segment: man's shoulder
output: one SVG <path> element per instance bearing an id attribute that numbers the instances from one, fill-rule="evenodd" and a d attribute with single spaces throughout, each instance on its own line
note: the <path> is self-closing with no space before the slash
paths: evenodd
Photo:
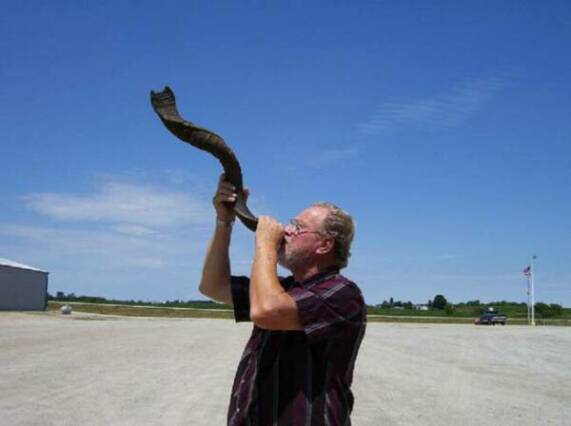
<path id="1" fill-rule="evenodd" d="M 339 273 L 337 274 L 336 274 L 335 278 L 343 282 L 347 285 L 351 286 L 359 290 L 360 290 L 359 286 L 351 279 L 340 273 Z"/>
<path id="2" fill-rule="evenodd" d="M 360 291 L 359 286 L 351 279 L 344 275 L 340 272 L 336 272 L 328 276 L 323 279 L 316 282 L 316 285 L 333 286 L 333 285 L 344 286 L 348 286 Z"/>
<path id="3" fill-rule="evenodd" d="M 316 282 L 312 289 L 315 292 L 319 293 L 323 297 L 328 298 L 337 295 L 341 295 L 345 298 L 349 297 L 363 301 L 363 298 L 361 290 L 355 282 L 339 272 L 331 275 L 323 280 Z"/>

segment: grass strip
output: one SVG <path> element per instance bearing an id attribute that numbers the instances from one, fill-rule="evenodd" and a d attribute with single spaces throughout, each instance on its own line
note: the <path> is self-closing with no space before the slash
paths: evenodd
<path id="1" fill-rule="evenodd" d="M 57 311 L 65 304 L 72 306 L 73 311 L 106 315 L 128 316 L 135 317 L 190 318 L 234 319 L 233 310 L 221 309 L 183 308 L 143 306 L 131 305 L 86 303 L 82 302 L 62 302 L 48 301 L 48 310 Z M 473 324 L 474 318 L 443 316 L 414 316 L 394 315 L 381 315 L 369 314 L 367 317 L 369 322 L 415 323 L 438 324 Z M 571 319 L 538 319 L 535 324 L 542 326 L 571 326 Z M 527 325 L 527 320 L 523 318 L 508 318 L 508 325 Z"/>
<path id="2" fill-rule="evenodd" d="M 73 311 L 87 313 L 92 313 L 106 315 L 112 315 L 138 317 L 155 317 L 178 318 L 201 318 L 224 319 L 234 319 L 233 311 L 214 309 L 178 308 L 149 307 L 111 304 L 97 304 L 69 302 L 66 303 L 50 301 L 48 304 L 48 310 L 58 310 L 65 304 L 72 306 Z"/>

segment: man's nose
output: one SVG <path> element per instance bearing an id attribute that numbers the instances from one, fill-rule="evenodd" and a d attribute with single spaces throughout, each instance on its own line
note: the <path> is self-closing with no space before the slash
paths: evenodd
<path id="1" fill-rule="evenodd" d="M 289 236 L 293 235 L 295 230 L 294 228 L 296 228 L 291 224 L 287 224 L 284 228 L 284 233 Z"/>

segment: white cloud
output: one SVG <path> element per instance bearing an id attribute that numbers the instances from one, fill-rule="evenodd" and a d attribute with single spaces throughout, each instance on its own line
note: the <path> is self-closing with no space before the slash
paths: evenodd
<path id="1" fill-rule="evenodd" d="M 9 224 L 0 224 L 0 251 L 3 257 L 25 261 L 50 272 L 49 289 L 51 293 L 60 290 L 82 294 L 124 298 L 139 298 L 155 300 L 180 298 L 184 299 L 205 298 L 197 292 L 201 268 L 211 232 L 210 228 L 202 227 L 178 228 L 159 233 L 138 235 L 119 233 L 114 230 L 97 230 L 71 228 L 66 225 L 55 227 Z M 237 227 L 231 250 L 233 272 L 239 274 L 249 273 L 252 253 L 252 234 Z"/>
<path id="2" fill-rule="evenodd" d="M 448 92 L 429 98 L 420 99 L 402 98 L 392 100 L 381 104 L 371 118 L 366 122 L 360 125 L 358 129 L 367 134 L 378 134 L 384 131 L 397 129 L 410 126 L 437 128 L 452 128 L 460 126 L 494 97 L 496 93 L 504 87 L 504 79 L 497 77 L 471 80 L 457 86 Z"/>
<path id="3" fill-rule="evenodd" d="M 353 158 L 358 155 L 358 151 L 356 147 L 349 147 L 347 148 L 327 148 L 317 153 L 310 158 L 306 160 L 305 165 L 318 168 L 330 166 L 339 162 L 343 162 Z"/>
<path id="4" fill-rule="evenodd" d="M 131 269 L 160 270 L 174 267 L 181 271 L 190 266 L 197 267 L 199 263 L 194 259 L 204 251 L 208 236 L 207 229 L 204 225 L 212 222 L 214 213 L 210 203 L 164 186 L 140 185 L 122 182 L 122 178 L 106 176 L 93 193 L 83 194 L 55 193 L 37 193 L 22 197 L 27 206 L 35 212 L 59 221 L 58 226 L 21 225 L 7 224 L 0 225 L 0 235 L 11 237 L 17 244 L 10 249 L 39 253 L 38 261 L 44 265 L 51 265 L 60 270 L 81 269 L 87 273 L 111 274 L 106 279 L 112 281 L 114 273 Z"/>
<path id="5" fill-rule="evenodd" d="M 187 194 L 153 186 L 141 186 L 129 183 L 113 182 L 104 182 L 95 193 L 86 195 L 59 193 L 40 193 L 28 195 L 23 198 L 30 208 L 39 213 L 54 219 L 65 221 L 79 221 L 118 222 L 123 224 L 118 230 L 125 232 L 125 224 L 134 224 L 146 227 L 172 226 L 186 223 L 197 224 L 209 223 L 212 219 L 212 208 L 209 203 L 195 198 Z"/>
<path id="6" fill-rule="evenodd" d="M 156 233 L 156 231 L 146 227 L 138 225 L 128 224 L 119 224 L 112 227 L 112 229 L 120 233 L 129 235 L 140 236 L 145 236 L 152 235 Z"/>
<path id="7" fill-rule="evenodd" d="M 205 194 L 205 188 L 216 184 L 198 179 L 185 182 L 184 189 L 193 188 L 190 195 L 177 189 L 175 182 L 156 179 L 160 184 L 136 184 L 135 181 L 149 180 L 149 176 L 113 176 L 105 175 L 92 193 L 43 193 L 29 194 L 22 197 L 27 207 L 45 217 L 57 220 L 46 225 L 41 217 L 28 224 L 0 223 L 0 250 L 3 257 L 24 260 L 50 272 L 50 292 L 61 290 L 74 293 L 126 298 L 149 298 L 155 300 L 167 298 L 202 298 L 197 289 L 203 259 L 213 227 L 215 213 L 210 201 L 211 193 Z M 233 272 L 240 274 L 248 273 L 252 250 L 252 234 L 237 224 L 232 246 Z"/>
<path id="8" fill-rule="evenodd" d="M 89 259 L 88 263 L 92 263 L 100 268 L 105 267 L 112 269 L 116 266 L 122 266 L 127 263 L 143 265 L 140 259 L 154 259 L 149 265 L 163 264 L 177 254 L 178 250 L 188 252 L 192 246 L 197 249 L 196 244 L 186 243 L 181 239 L 175 239 L 171 236 L 142 236 L 125 235 L 110 231 L 53 228 L 47 227 L 5 224 L 0 226 L 0 235 L 15 237 L 22 241 L 28 246 L 32 246 L 50 253 L 55 253 L 67 263 L 72 264 L 79 258 Z M 78 263 L 86 263 L 84 260 Z"/>

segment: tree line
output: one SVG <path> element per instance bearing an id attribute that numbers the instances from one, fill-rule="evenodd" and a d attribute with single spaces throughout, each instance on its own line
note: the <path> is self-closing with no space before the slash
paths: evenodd
<path id="1" fill-rule="evenodd" d="M 410 301 L 404 302 L 397 300 L 395 301 L 392 297 L 375 306 L 378 308 L 393 309 L 417 309 L 423 307 L 431 311 L 438 310 L 448 315 L 454 314 L 456 311 L 463 312 L 469 311 L 475 315 L 486 312 L 487 309 L 492 308 L 495 310 L 503 310 L 512 313 L 526 313 L 527 309 L 527 304 L 522 302 L 512 302 L 504 300 L 487 302 L 482 302 L 477 299 L 454 304 L 449 302 L 444 295 L 438 294 L 424 304 L 416 305 Z M 543 318 L 550 318 L 559 317 L 565 314 L 565 309 L 562 305 L 553 303 L 550 304 L 542 302 L 538 302 L 534 305 L 536 316 Z"/>
<path id="2" fill-rule="evenodd" d="M 415 310 L 424 306 L 428 311 L 439 311 L 447 315 L 464 314 L 478 315 L 485 312 L 488 308 L 492 307 L 509 315 L 525 316 L 527 309 L 527 304 L 502 300 L 485 303 L 477 299 L 454 304 L 449 302 L 444 295 L 438 294 L 424 304 L 415 304 L 411 301 L 396 300 L 392 297 L 377 305 L 369 306 L 370 310 L 383 309 L 392 309 Z M 108 299 L 104 297 L 82 295 L 78 296 L 73 293 L 67 294 L 58 290 L 55 296 L 48 293 L 48 300 L 52 301 L 132 305 L 174 307 L 186 307 L 210 309 L 229 309 L 229 306 L 208 300 L 182 300 L 178 299 L 159 302 L 136 300 Z M 565 308 L 558 304 L 550 304 L 539 302 L 535 304 L 535 315 L 540 318 L 555 318 L 565 315 Z"/>

